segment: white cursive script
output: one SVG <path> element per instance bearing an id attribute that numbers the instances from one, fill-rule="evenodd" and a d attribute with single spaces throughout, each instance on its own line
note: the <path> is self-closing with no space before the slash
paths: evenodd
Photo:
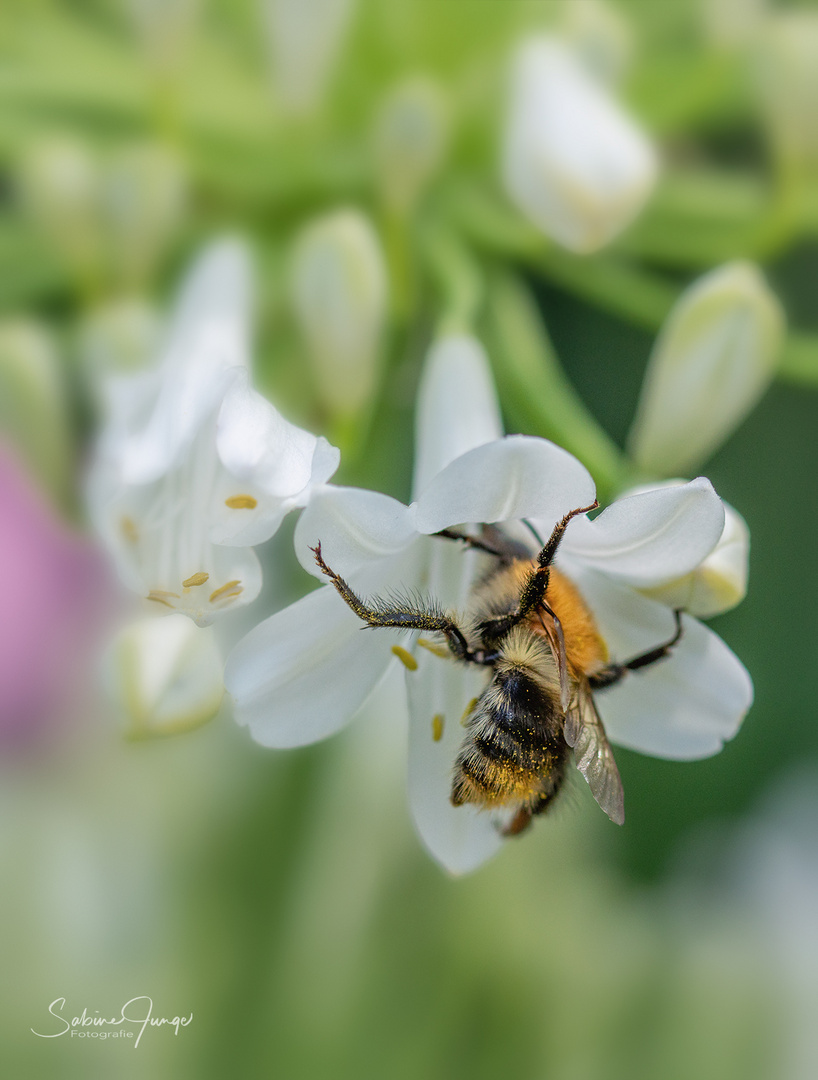
<path id="1" fill-rule="evenodd" d="M 90 1016 L 86 1007 L 79 1016 L 74 1016 L 70 1022 L 61 1014 L 67 1002 L 64 997 L 55 999 L 49 1006 L 48 1012 L 64 1025 L 61 1030 L 50 1033 L 40 1033 L 31 1028 L 32 1033 L 43 1038 L 53 1038 L 62 1036 L 70 1032 L 71 1036 L 104 1038 L 118 1036 L 132 1038 L 135 1032 L 122 1028 L 126 1023 L 140 1026 L 133 1048 L 137 1048 L 147 1026 L 158 1027 L 170 1024 L 174 1029 L 174 1033 L 178 1035 L 180 1028 L 188 1026 L 193 1018 L 193 1013 L 186 1017 L 177 1015 L 172 1018 L 152 1016 L 153 1002 L 149 996 L 139 996 L 131 999 L 123 1005 L 118 1016 L 107 1018 L 97 1014 Z M 102 1030 L 84 1031 L 89 1028 Z M 112 1028 L 122 1029 L 117 1031 L 109 1030 Z"/>

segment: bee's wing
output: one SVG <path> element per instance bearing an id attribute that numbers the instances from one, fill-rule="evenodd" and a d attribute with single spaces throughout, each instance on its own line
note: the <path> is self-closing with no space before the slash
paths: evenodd
<path id="1" fill-rule="evenodd" d="M 576 766 L 586 780 L 596 801 L 613 822 L 620 825 L 624 823 L 624 795 L 620 775 L 609 743 L 594 703 L 590 688 L 584 680 L 578 686 L 575 699 L 565 716 L 564 737 L 569 746 L 573 748 Z"/>
<path id="2" fill-rule="evenodd" d="M 561 705 L 563 712 L 567 711 L 572 695 L 572 687 L 568 672 L 564 635 L 560 621 L 554 612 L 546 605 L 542 605 L 544 611 L 548 617 L 544 619 L 540 612 L 540 622 L 544 630 L 557 666 L 560 685 L 560 693 Z"/>

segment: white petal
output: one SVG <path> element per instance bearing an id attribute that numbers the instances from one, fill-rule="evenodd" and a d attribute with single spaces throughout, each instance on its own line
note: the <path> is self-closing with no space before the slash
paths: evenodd
<path id="1" fill-rule="evenodd" d="M 627 674 L 620 683 L 594 695 L 607 735 L 612 742 L 657 757 L 684 760 L 712 756 L 735 734 L 752 702 L 753 690 L 749 674 L 739 660 L 716 634 L 691 617 L 683 616 L 683 635 L 669 657 L 641 670 Z M 675 631 L 672 610 L 593 570 L 585 570 L 573 578 L 593 612 L 614 661 L 624 662 L 669 640 Z"/>
<path id="2" fill-rule="evenodd" d="M 315 493 L 300 518 L 295 531 L 295 547 L 300 562 L 307 571 L 318 577 L 322 576 L 316 566 L 310 548 L 320 542 L 326 562 L 345 577 L 360 571 L 366 572 L 378 561 L 395 555 L 405 550 L 417 536 L 412 524 L 409 508 L 387 496 L 363 489 L 326 486 Z"/>
<path id="3" fill-rule="evenodd" d="M 131 735 L 171 734 L 198 726 L 214 716 L 220 705 L 224 690 L 221 673 L 221 658 L 212 631 L 199 629 L 181 615 L 171 615 L 166 618 L 147 618 L 128 625 L 119 632 L 105 659 L 105 676 L 109 689 L 125 719 Z"/>
<path id="4" fill-rule="evenodd" d="M 477 448 L 456 459 L 433 479 L 413 506 L 416 525 L 420 532 L 433 533 L 450 526 L 472 522 L 486 523 L 536 517 L 556 522 L 568 511 L 594 503 L 595 491 L 592 477 L 576 458 L 547 440 L 522 436 L 512 436 Z"/>
<path id="5" fill-rule="evenodd" d="M 390 647 L 402 638 L 398 631 L 366 629 L 330 585 L 317 590 L 262 622 L 238 643 L 228 658 L 225 671 L 225 684 L 234 701 L 234 714 L 238 723 L 248 726 L 252 737 L 262 745 L 281 748 L 309 744 L 335 733 L 356 713 L 394 660 Z"/>
<path id="6" fill-rule="evenodd" d="M 407 673 L 410 716 L 409 743 L 409 794 L 412 816 L 420 836 L 431 855 L 452 873 L 461 874 L 473 870 L 499 850 L 504 842 L 495 816 L 470 805 L 455 807 L 450 802 L 453 766 L 464 735 L 460 720 L 470 701 L 482 691 L 487 679 L 486 673 L 473 666 L 465 667 L 418 650 L 418 671 Z M 442 725 L 442 736 L 438 742 L 434 737 L 435 716 Z"/>
<path id="7" fill-rule="evenodd" d="M 746 596 L 749 570 L 749 530 L 743 518 L 729 504 L 725 504 L 725 525 L 721 538 L 712 552 L 690 573 L 666 583 L 644 590 L 645 594 L 673 608 L 682 608 L 690 614 L 700 618 L 708 618 L 734 608 Z"/>
<path id="8" fill-rule="evenodd" d="M 415 440 L 416 446 L 413 490 L 416 496 L 421 494 L 438 472 L 469 450 L 502 437 L 503 431 L 499 405 L 491 373 L 483 347 L 475 338 L 464 335 L 443 337 L 434 344 L 427 355 L 418 393 Z"/>
<path id="9" fill-rule="evenodd" d="M 606 573 L 638 586 L 652 586 L 672 580 L 692 571 L 712 552 L 722 535 L 725 517 L 724 506 L 707 479 L 698 478 L 687 484 L 661 487 L 617 500 L 593 521 L 581 516 L 570 524 L 560 549 L 560 556 L 567 567 L 577 560 L 593 565 Z"/>
<path id="10" fill-rule="evenodd" d="M 738 261 L 706 274 L 684 292 L 667 319 L 649 360 L 634 424 L 629 436 L 629 448 L 634 461 L 649 474 L 670 476 L 692 472 L 723 443 L 759 400 L 773 378 L 781 347 L 784 324 L 781 308 L 756 266 Z"/>
<path id="11" fill-rule="evenodd" d="M 210 537 L 217 543 L 252 545 L 265 541 L 275 532 L 284 515 L 292 509 L 307 503 L 313 484 L 323 484 L 337 467 L 340 457 L 337 449 L 285 420 L 269 401 L 250 387 L 245 377 L 229 390 L 218 414 L 217 449 L 224 468 L 216 484 L 212 509 L 214 524 Z M 249 496 L 238 508 L 227 503 L 238 496 Z M 254 508 L 247 504 L 255 499 Z"/>
<path id="12" fill-rule="evenodd" d="M 179 463 L 205 419 L 216 409 L 241 368 L 246 366 L 248 354 L 249 292 L 249 270 L 244 249 L 237 243 L 224 241 L 209 248 L 192 269 L 184 286 L 164 348 L 161 363 L 161 390 L 154 410 L 145 427 L 132 433 L 124 444 L 122 456 L 123 482 L 128 483 L 147 483 Z"/>
<path id="13" fill-rule="evenodd" d="M 657 176 L 657 161 L 652 145 L 600 83 L 584 67 L 574 52 L 558 39 L 545 36 L 528 40 L 516 55 L 511 107 L 504 146 L 503 177 L 510 198 L 541 230 L 571 250 L 586 253 L 598 249 L 622 230 L 643 207 Z"/>
<path id="14" fill-rule="evenodd" d="M 453 766 L 465 733 L 460 721 L 470 701 L 481 692 L 487 681 L 488 673 L 473 666 L 466 667 L 418 648 L 415 653 L 419 669 L 406 675 L 410 716 L 409 741 L 409 796 L 412 815 L 421 838 L 433 857 L 453 873 L 465 873 L 474 869 L 497 851 L 503 843 L 496 816 L 469 805 L 454 807 L 450 802 Z M 446 607 L 463 607 L 481 559 L 440 542 L 434 549 L 430 564 L 429 591 Z M 435 727 L 442 727 L 441 739 L 435 740 Z"/>

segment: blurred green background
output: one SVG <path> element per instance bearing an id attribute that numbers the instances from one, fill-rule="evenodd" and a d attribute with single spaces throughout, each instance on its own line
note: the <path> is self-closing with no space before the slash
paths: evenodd
<path id="1" fill-rule="evenodd" d="M 326 77 L 306 89 L 274 54 L 262 1 L 17 0 L 0 13 L 0 337 L 23 318 L 49 340 L 60 392 L 32 397 L 33 420 L 0 406 L 6 436 L 57 514 L 83 532 L 82 469 L 94 443 L 98 367 L 127 363 L 127 349 L 96 356 L 87 344 L 90 324 L 126 301 L 165 305 L 185 265 L 204 241 L 228 229 L 250 241 L 258 266 L 255 380 L 291 420 L 333 439 L 344 451 L 338 480 L 410 498 L 413 399 L 423 355 L 443 314 L 465 302 L 494 363 L 509 431 L 556 436 L 547 406 L 507 368 L 492 309 L 493 283 L 511 276 L 534 296 L 561 367 L 603 432 L 623 446 L 655 334 L 680 289 L 704 271 L 737 257 L 759 261 L 790 320 L 778 378 L 757 408 L 703 470 L 747 521 L 752 535 L 750 592 L 743 604 L 711 624 L 750 669 L 757 699 L 737 739 L 709 761 L 676 764 L 617 750 L 629 807 L 627 826 L 615 830 L 579 786 L 550 817 L 472 876 L 452 881 L 422 851 L 406 811 L 403 732 L 390 723 L 388 684 L 352 728 L 325 744 L 285 753 L 263 750 L 232 722 L 227 703 L 215 721 L 184 738 L 128 743 L 98 686 L 96 658 L 86 658 L 78 688 L 30 739 L 9 740 L 2 767 L 2 1063 L 6 1077 L 490 1077 L 501 1073 L 557 1079 L 818 1076 L 818 842 L 816 684 L 816 391 L 818 387 L 818 191 L 814 126 L 791 138 L 757 71 L 790 72 L 803 101 L 815 83 L 797 84 L 797 63 L 763 54 L 781 10 L 728 0 L 715 4 L 624 2 L 608 7 L 624 30 L 622 96 L 661 149 L 665 167 L 657 190 L 636 224 L 599 255 L 571 256 L 540 235 L 510 207 L 499 182 L 498 149 L 508 52 L 520 37 L 543 28 L 576 28 L 574 5 L 514 0 L 367 0 L 348 5 L 345 32 L 327 45 Z M 386 253 L 391 305 L 377 390 L 351 424 L 319 401 L 289 296 L 293 238 L 317 215 L 349 204 L 372 215 Z M 440 124 L 441 149 L 409 210 L 394 204 L 377 133 L 383 103 L 407 78 L 432 88 L 429 125 Z M 128 998 L 149 994 L 157 1015 L 195 1014 L 189 1028 L 148 1030 L 135 1052 L 128 1043 L 37 1039 L 30 1030 L 56 1030 L 47 1006 L 64 995 L 67 1013 L 115 1014 Z M 266 585 L 245 626 L 307 591 L 286 524 L 261 553 Z M 318 74 L 332 5 L 320 9 L 297 73 Z M 794 11 L 817 41 L 814 7 Z"/>

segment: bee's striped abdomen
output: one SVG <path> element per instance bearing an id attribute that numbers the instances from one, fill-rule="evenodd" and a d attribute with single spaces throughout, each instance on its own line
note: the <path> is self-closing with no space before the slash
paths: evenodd
<path id="1" fill-rule="evenodd" d="M 511 663 L 498 669 L 493 680 L 479 699 L 467 726 L 467 737 L 456 760 L 451 801 L 457 806 L 467 802 L 488 806 L 518 802 L 531 808 L 542 807 L 556 792 L 564 775 L 569 752 L 562 735 L 562 714 L 555 714 L 553 698 L 524 667 Z"/>

